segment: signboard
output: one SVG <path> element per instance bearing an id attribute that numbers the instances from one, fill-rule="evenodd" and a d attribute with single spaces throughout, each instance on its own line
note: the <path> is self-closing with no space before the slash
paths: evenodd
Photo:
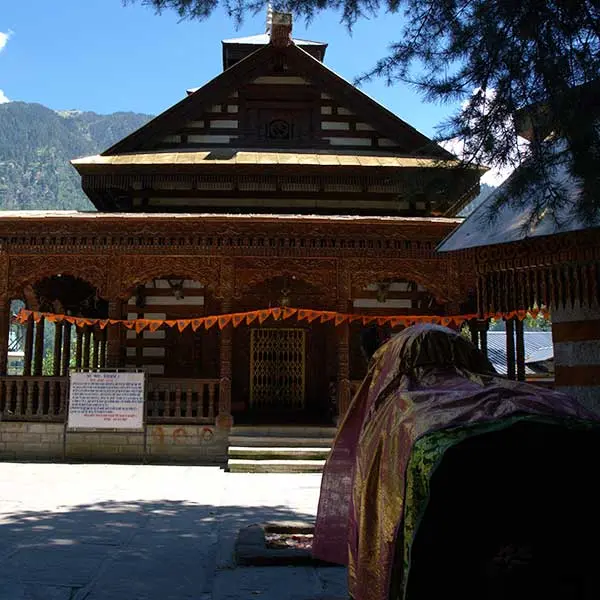
<path id="1" fill-rule="evenodd" d="M 144 426 L 144 391 L 145 374 L 141 372 L 75 372 L 70 374 L 70 389 L 68 419 L 68 429 L 113 429 L 142 430 Z"/>

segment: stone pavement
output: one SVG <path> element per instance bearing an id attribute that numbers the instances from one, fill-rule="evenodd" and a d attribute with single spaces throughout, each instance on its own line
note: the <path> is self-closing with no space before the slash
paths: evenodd
<path id="1" fill-rule="evenodd" d="M 234 543 L 238 530 L 245 525 L 275 520 L 314 520 L 318 499 L 320 474 L 231 474 L 212 467 L 0 463 L 0 600 L 340 600 L 346 597 L 346 569 L 334 567 L 235 567 L 232 560 Z"/>

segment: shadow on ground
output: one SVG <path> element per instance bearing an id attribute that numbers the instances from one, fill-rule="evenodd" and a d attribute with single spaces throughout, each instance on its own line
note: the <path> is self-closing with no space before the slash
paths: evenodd
<path id="1" fill-rule="evenodd" d="M 313 520 L 315 516 L 294 511 L 282 506 L 202 505 L 180 501 L 106 501 L 43 511 L 5 514 L 0 523 L 0 600 L 163 600 L 212 599 L 216 574 L 233 569 L 232 557 L 235 538 L 239 529 L 250 524 L 276 520 Z M 234 598 L 232 593 L 221 594 L 221 598 Z"/>

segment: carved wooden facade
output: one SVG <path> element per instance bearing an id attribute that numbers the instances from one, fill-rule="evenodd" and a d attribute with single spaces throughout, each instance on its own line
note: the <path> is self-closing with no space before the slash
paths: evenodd
<path id="1" fill-rule="evenodd" d="M 0 332 L 6 340 L 10 300 L 22 299 L 29 308 L 48 310 L 49 298 L 40 298 L 43 281 L 92 286 L 94 309 L 109 318 L 142 318 L 156 311 L 167 318 L 235 312 L 282 305 L 374 314 L 458 314 L 475 294 L 474 280 L 461 267 L 460 258 L 436 255 L 435 246 L 457 226 L 456 212 L 477 193 L 480 170 L 461 167 L 454 157 L 321 64 L 326 45 L 297 44 L 273 31 L 271 39 L 253 49 L 247 41 L 230 43 L 223 57 L 227 68 L 222 74 L 99 156 L 74 160 L 86 193 L 102 213 L 40 213 L 0 215 Z M 76 353 L 81 365 L 146 367 L 155 378 L 152 419 L 186 418 L 200 413 L 185 402 L 196 402 L 200 392 L 185 390 L 185 380 L 194 381 L 189 390 L 202 390 L 204 419 L 214 417 L 218 425 L 231 426 L 233 412 L 243 419 L 251 403 L 252 334 L 246 327 L 205 330 L 177 338 L 170 333 L 126 336 L 118 327 L 108 327 L 104 332 L 82 331 L 76 341 Z M 349 403 L 352 381 L 363 376 L 365 365 L 360 349 L 360 325 L 313 323 L 287 338 L 303 340 L 305 405 L 315 414 L 326 413 L 333 393 L 341 413 Z M 41 376 L 41 350 L 27 330 L 28 376 Z M 37 380 L 25 389 L 11 382 L 11 407 L 40 386 Z M 65 376 L 67 333 L 62 332 L 62 367 L 55 367 L 57 377 Z M 169 397 L 159 379 L 182 384 Z M 6 351 L 0 355 L 0 375 L 6 372 Z M 47 399 L 29 403 L 45 411 L 49 405 Z M 187 292 L 197 300 L 177 302 Z M 283 325 L 271 322 L 274 332 Z"/>

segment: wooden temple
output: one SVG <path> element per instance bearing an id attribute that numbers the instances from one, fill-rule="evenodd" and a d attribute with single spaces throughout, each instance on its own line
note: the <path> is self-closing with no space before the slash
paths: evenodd
<path id="1" fill-rule="evenodd" d="M 383 315 L 452 315 L 471 311 L 476 288 L 474 274 L 461 266 L 461 256 L 435 253 L 437 245 L 461 223 L 456 214 L 479 192 L 480 169 L 460 167 L 457 159 L 325 66 L 326 44 L 291 38 L 291 16 L 275 13 L 268 34 L 223 42 L 223 72 L 135 132 L 101 154 L 72 161 L 97 212 L 8 212 L 0 214 L 0 416 L 4 422 L 64 421 L 69 368 L 144 368 L 149 375 L 147 421 L 157 427 L 191 424 L 226 433 L 233 423 L 332 423 L 348 406 L 354 384 L 365 374 L 366 362 L 361 352 L 362 324 L 273 320 L 233 328 L 133 330 L 52 324 L 53 361 L 50 374 L 43 369 L 50 326 L 43 320 L 25 325 L 23 373 L 7 375 L 7 342 L 13 301 L 20 300 L 31 310 L 110 319 L 180 319 L 283 306 Z"/>

